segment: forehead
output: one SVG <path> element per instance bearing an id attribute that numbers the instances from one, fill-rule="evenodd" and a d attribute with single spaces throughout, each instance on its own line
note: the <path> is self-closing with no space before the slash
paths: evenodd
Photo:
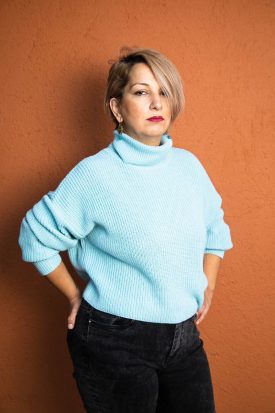
<path id="1" fill-rule="evenodd" d="M 151 70 L 146 64 L 142 63 L 136 63 L 132 68 L 129 74 L 129 80 L 128 84 L 130 88 L 134 83 L 146 83 L 148 84 L 157 83 L 157 82 Z"/>

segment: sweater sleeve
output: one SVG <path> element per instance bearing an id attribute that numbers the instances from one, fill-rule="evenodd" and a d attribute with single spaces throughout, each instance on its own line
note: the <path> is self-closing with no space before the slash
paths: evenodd
<path id="1" fill-rule="evenodd" d="M 199 164 L 201 183 L 203 195 L 205 212 L 205 216 L 207 235 L 205 249 L 205 254 L 210 253 L 223 258 L 225 251 L 231 249 L 233 246 L 229 225 L 224 221 L 224 211 L 222 207 L 222 200 L 221 196 L 217 191 L 212 182 L 204 167 L 198 159 L 197 160 Z"/>
<path id="2" fill-rule="evenodd" d="M 46 275 L 53 271 L 61 262 L 61 257 L 59 252 L 67 250 L 75 246 L 79 239 L 83 238 L 91 232 L 95 224 L 93 220 L 91 208 L 91 196 L 88 189 L 89 181 L 89 173 L 88 164 L 86 158 L 81 161 L 68 173 L 55 190 L 49 192 L 27 212 L 21 223 L 19 238 L 19 244 L 22 251 L 22 259 L 28 262 L 32 262 L 37 269 L 42 275 Z"/>

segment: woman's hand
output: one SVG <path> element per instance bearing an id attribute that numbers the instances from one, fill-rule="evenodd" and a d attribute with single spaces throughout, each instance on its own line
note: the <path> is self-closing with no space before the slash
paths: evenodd
<path id="1" fill-rule="evenodd" d="M 195 321 L 197 325 L 201 323 L 205 317 L 210 307 L 212 301 L 213 293 L 214 295 L 214 290 L 209 287 L 208 286 L 205 290 L 204 295 L 204 301 L 202 307 L 198 310 L 197 315 L 197 319 L 196 317 Z"/>
<path id="2" fill-rule="evenodd" d="M 197 313 L 197 317 L 196 317 L 195 321 L 197 325 L 201 323 L 205 317 L 210 307 L 212 300 L 215 288 L 218 271 L 222 258 L 215 254 L 207 253 L 205 255 L 204 253 L 203 269 L 208 281 L 208 285 L 204 292 L 204 300 L 203 304 Z"/>
<path id="3" fill-rule="evenodd" d="M 69 301 L 71 310 L 68 319 L 68 329 L 74 329 L 75 320 L 81 301 L 81 294 L 79 289 L 67 269 L 63 261 L 50 273 L 44 278 L 49 281 L 63 294 L 64 294 Z"/>
<path id="4" fill-rule="evenodd" d="M 74 328 L 76 316 L 80 306 L 81 302 L 81 295 L 79 291 L 79 289 L 77 295 L 73 298 L 69 300 L 70 305 L 71 309 L 70 313 L 68 317 L 68 329 L 72 329 Z"/>

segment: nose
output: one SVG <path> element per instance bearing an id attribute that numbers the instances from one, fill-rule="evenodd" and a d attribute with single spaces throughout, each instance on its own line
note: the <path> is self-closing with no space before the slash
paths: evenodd
<path id="1" fill-rule="evenodd" d="M 159 95 L 158 93 L 156 94 L 152 94 L 152 97 L 150 105 L 150 109 L 155 109 L 160 110 L 162 107 L 161 100 Z"/>

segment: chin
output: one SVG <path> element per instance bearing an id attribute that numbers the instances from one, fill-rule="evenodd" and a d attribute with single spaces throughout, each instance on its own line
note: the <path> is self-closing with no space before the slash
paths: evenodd
<path id="1" fill-rule="evenodd" d="M 164 129 L 163 128 L 159 129 L 157 131 L 157 129 L 150 131 L 150 136 L 161 136 L 165 133 L 167 129 Z"/>
<path id="2" fill-rule="evenodd" d="M 150 133 L 155 134 L 162 134 L 166 132 L 164 131 L 167 131 L 169 127 L 169 124 L 163 125 L 165 124 L 161 124 L 155 123 L 154 125 L 153 121 L 151 125 L 149 125 L 149 127 Z"/>

